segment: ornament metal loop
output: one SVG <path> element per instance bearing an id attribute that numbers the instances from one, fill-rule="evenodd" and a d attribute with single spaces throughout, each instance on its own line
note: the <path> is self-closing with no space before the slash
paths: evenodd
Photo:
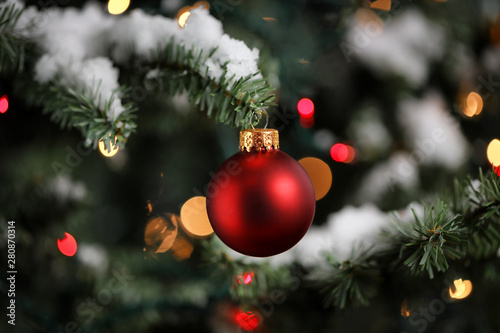
<path id="1" fill-rule="evenodd" d="M 264 112 L 266 117 L 266 123 L 264 127 L 264 129 L 267 129 L 268 124 L 269 120 L 269 116 L 266 110 L 264 109 L 259 109 L 253 112 L 252 112 L 250 120 L 250 124 L 253 130 L 254 129 L 255 129 L 253 125 L 253 118 L 255 113 L 259 113 L 259 117 L 260 115 L 261 116 L 262 112 Z M 260 122 L 261 117 L 259 119 Z"/>

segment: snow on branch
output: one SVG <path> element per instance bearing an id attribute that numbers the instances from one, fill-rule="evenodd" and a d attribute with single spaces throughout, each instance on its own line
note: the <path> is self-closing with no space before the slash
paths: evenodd
<path id="1" fill-rule="evenodd" d="M 135 127 L 131 113 L 135 111 L 134 105 L 124 101 L 131 98 L 125 94 L 127 82 L 121 83 L 120 69 L 134 71 L 136 64 L 151 69 L 139 79 L 145 80 L 155 75 L 163 79 L 162 87 L 171 94 L 186 91 L 192 102 L 211 113 L 213 109 L 217 109 L 216 121 L 237 126 L 248 125 L 251 112 L 267 107 L 273 98 L 270 87 L 264 80 L 257 66 L 260 51 L 248 48 L 244 42 L 233 39 L 223 32 L 221 22 L 211 16 L 207 10 L 199 9 L 193 10 L 184 28 L 180 28 L 176 20 L 145 13 L 139 9 L 131 11 L 129 15 L 115 16 L 108 15 L 103 6 L 93 3 L 85 5 L 82 10 L 71 8 L 49 8 L 41 11 L 34 7 L 25 8 L 19 0 L 10 0 L 0 5 L 0 9 L 12 8 L 24 10 L 13 27 L 17 34 L 35 43 L 41 54 L 33 64 L 34 80 L 40 85 L 57 92 L 53 96 L 63 95 L 69 99 L 77 97 L 71 108 L 60 109 L 60 103 L 52 103 L 45 98 L 44 112 L 53 113 L 54 120 L 64 120 L 65 126 L 78 127 L 95 147 L 100 136 L 111 137 L 117 136 L 124 141 Z M 88 113 L 82 124 L 81 113 Z M 85 105 L 79 105 L 78 100 L 85 100 Z M 99 119 L 99 123 L 92 122 L 92 118 Z M 94 126 L 99 128 L 98 132 L 93 131 Z M 74 122 L 74 116 L 80 120 Z M 141 71 L 132 75 L 140 75 Z"/>

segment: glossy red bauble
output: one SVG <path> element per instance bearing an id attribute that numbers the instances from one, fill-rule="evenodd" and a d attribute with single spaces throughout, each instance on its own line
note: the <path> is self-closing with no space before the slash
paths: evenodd
<path id="1" fill-rule="evenodd" d="M 307 173 L 297 161 L 282 151 L 273 148 L 268 150 L 263 149 L 239 152 L 227 159 L 214 174 L 207 189 L 207 210 L 210 221 L 217 236 L 228 246 L 236 251 L 246 255 L 261 257 L 276 255 L 293 247 L 307 232 L 312 222 L 315 211 L 315 196 L 313 186 Z"/>

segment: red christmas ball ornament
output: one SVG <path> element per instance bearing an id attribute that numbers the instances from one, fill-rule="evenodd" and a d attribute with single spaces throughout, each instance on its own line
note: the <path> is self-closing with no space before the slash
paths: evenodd
<path id="1" fill-rule="evenodd" d="M 266 257 L 281 253 L 296 245 L 309 229 L 315 213 L 315 195 L 312 183 L 307 173 L 297 161 L 279 149 L 279 140 L 278 131 L 274 129 L 248 129 L 240 131 L 240 151 L 229 158 L 221 165 L 212 177 L 207 190 L 207 210 L 210 222 L 217 236 L 228 246 L 236 251 L 249 256 Z"/>

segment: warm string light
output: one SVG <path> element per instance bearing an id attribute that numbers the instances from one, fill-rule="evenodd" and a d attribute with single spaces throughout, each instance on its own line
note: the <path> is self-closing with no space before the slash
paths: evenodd
<path id="1" fill-rule="evenodd" d="M 57 238 L 57 245 L 61 253 L 67 256 L 74 256 L 77 250 L 77 243 L 74 237 L 70 234 L 65 232 L 64 235 L 66 236 L 62 239 Z"/>
<path id="2" fill-rule="evenodd" d="M 471 117 L 479 115 L 482 111 L 483 107 L 483 100 L 481 96 L 477 93 L 475 92 L 470 92 L 467 96 L 463 97 L 463 101 L 462 103 L 463 107 L 462 110 L 464 114 L 468 117 Z"/>
<path id="3" fill-rule="evenodd" d="M 126 11 L 128 8 L 130 4 L 130 0 L 109 0 L 108 5 L 108 12 L 113 15 L 119 15 Z"/>
<path id="4" fill-rule="evenodd" d="M 411 312 L 408 307 L 408 303 L 406 298 L 402 303 L 401 306 L 401 315 L 404 317 L 410 317 L 411 313 Z"/>
<path id="5" fill-rule="evenodd" d="M 391 0 L 377 0 L 370 3 L 370 8 L 383 10 L 388 11 L 390 11 L 391 7 Z"/>
<path id="6" fill-rule="evenodd" d="M 332 175 L 330 167 L 326 163 L 319 159 L 311 157 L 307 157 L 302 159 L 298 161 L 308 174 L 314 187 L 315 195 L 316 200 L 319 200 L 325 196 L 329 191 L 331 187 L 332 183 Z"/>
<path id="7" fill-rule="evenodd" d="M 449 294 L 451 298 L 456 299 L 463 299 L 469 296 L 472 290 L 472 285 L 471 281 L 467 280 L 458 279 L 454 281 L 454 291 L 452 287 L 449 288 Z"/>
<path id="8" fill-rule="evenodd" d="M 8 110 L 9 106 L 9 101 L 7 95 L 2 95 L 4 96 L 0 97 L 0 113 L 4 113 Z"/>
<path id="9" fill-rule="evenodd" d="M 180 9 L 177 14 L 177 18 L 179 26 L 182 28 L 186 25 L 187 20 L 191 14 L 191 10 L 201 7 L 207 10 L 211 7 L 210 6 L 209 2 L 205 1 L 200 1 L 191 6 L 185 6 Z"/>
<path id="10" fill-rule="evenodd" d="M 311 128 L 314 124 L 314 113 L 315 109 L 313 101 L 308 98 L 301 98 L 297 104 L 297 110 L 300 116 L 300 120 L 299 121 L 300 125 L 304 128 Z"/>
<path id="11" fill-rule="evenodd" d="M 254 272 L 245 272 L 244 274 L 240 274 L 236 276 L 236 280 L 238 284 L 242 284 L 246 285 L 250 284 L 253 280 L 255 275 Z"/>
<path id="12" fill-rule="evenodd" d="M 205 238 L 210 236 L 214 232 L 209 220 L 206 208 L 206 197 L 197 196 L 192 198 L 185 202 L 181 209 L 180 215 L 181 221 L 182 226 L 187 233 L 192 236 L 199 238 Z"/>
<path id="13" fill-rule="evenodd" d="M 106 157 L 111 157 L 117 154 L 119 150 L 119 148 L 118 144 L 116 144 L 114 145 L 110 143 L 110 150 L 106 149 L 105 145 L 102 139 L 100 140 L 99 141 L 99 149 L 102 155 Z"/>
<path id="14" fill-rule="evenodd" d="M 496 139 L 493 139 L 489 144 L 486 151 L 488 160 L 492 165 L 495 168 L 499 166 L 500 166 L 500 140 Z"/>

